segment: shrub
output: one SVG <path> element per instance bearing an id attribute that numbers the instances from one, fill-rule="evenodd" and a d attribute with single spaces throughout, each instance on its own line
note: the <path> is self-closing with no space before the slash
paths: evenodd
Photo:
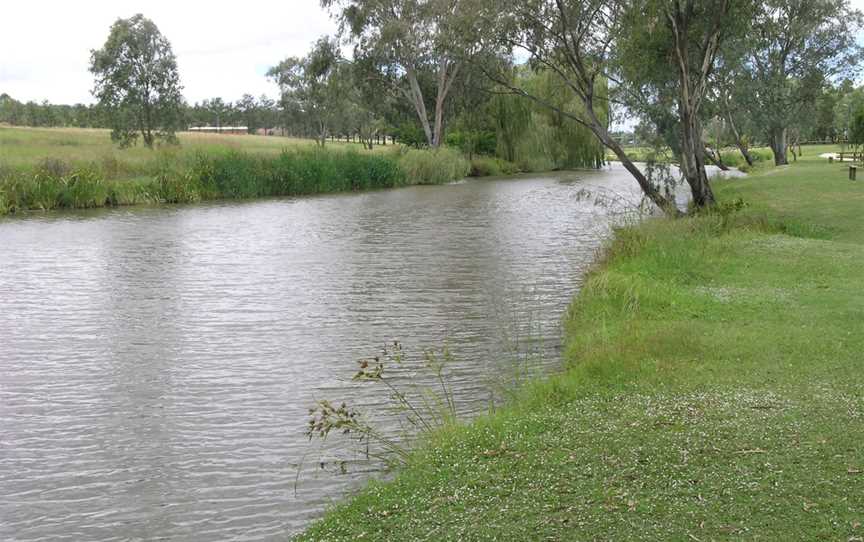
<path id="1" fill-rule="evenodd" d="M 471 166 L 467 159 L 458 151 L 450 148 L 443 148 L 436 150 L 410 150 L 401 157 L 399 164 L 406 176 L 408 184 L 441 184 L 461 179 L 467 176 L 471 170 Z"/>
<path id="2" fill-rule="evenodd" d="M 456 130 L 449 133 L 446 137 L 446 142 L 448 146 L 455 147 L 461 150 L 464 154 L 471 155 L 494 155 L 497 148 L 497 136 L 496 132 L 489 130 Z"/>
<path id="3" fill-rule="evenodd" d="M 488 156 L 475 157 L 471 162 L 471 169 L 470 176 L 475 177 L 499 176 L 506 175 L 512 175 L 521 172 L 521 169 L 515 164 L 502 159 Z"/>
<path id="4" fill-rule="evenodd" d="M 399 126 L 395 133 L 396 138 L 401 144 L 419 149 L 429 145 L 424 131 L 415 123 L 409 122 L 405 122 Z"/>

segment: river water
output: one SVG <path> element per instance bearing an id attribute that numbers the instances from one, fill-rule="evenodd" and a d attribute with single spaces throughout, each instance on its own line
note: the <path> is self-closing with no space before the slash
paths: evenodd
<path id="1" fill-rule="evenodd" d="M 0 540 L 278 540 L 302 528 L 328 505 L 366 481 L 375 467 L 339 444 L 323 447 L 303 434 L 309 407 L 323 397 L 375 409 L 388 402 L 380 387 L 350 383 L 358 359 L 376 354 L 386 341 L 397 339 L 412 353 L 447 344 L 454 355 L 449 383 L 462 415 L 482 410 L 525 366 L 556 367 L 562 315 L 609 231 L 615 205 L 596 206 L 583 190 L 638 200 L 634 182 L 617 165 L 601 172 L 572 172 L 504 180 L 473 180 L 451 185 L 302 198 L 50 214 L 0 220 Z"/>

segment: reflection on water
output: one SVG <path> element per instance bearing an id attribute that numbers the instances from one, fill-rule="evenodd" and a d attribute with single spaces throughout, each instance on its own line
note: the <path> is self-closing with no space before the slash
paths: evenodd
<path id="1" fill-rule="evenodd" d="M 355 360 L 375 353 L 384 341 L 396 338 L 415 351 L 448 342 L 457 357 L 453 384 L 462 413 L 482 408 L 501 375 L 512 374 L 514 357 L 507 346 L 543 343 L 546 362 L 555 364 L 561 315 L 610 227 L 606 212 L 576 195 L 586 185 L 632 194 L 634 184 L 620 169 L 610 170 L 332 196 L 179 207 L 140 208 L 48 215 L 0 221 L 0 539 L 7 540 L 253 540 L 284 539 L 369 475 L 358 465 L 343 476 L 315 475 L 306 468 L 295 487 L 297 468 L 315 462 L 302 429 L 315 398 L 333 397 L 371 406 L 384 400 L 377 389 L 349 385 Z"/>

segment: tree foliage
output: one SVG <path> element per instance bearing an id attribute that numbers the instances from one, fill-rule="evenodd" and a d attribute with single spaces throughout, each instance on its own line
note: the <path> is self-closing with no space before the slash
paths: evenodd
<path id="1" fill-rule="evenodd" d="M 341 59 L 338 43 L 329 37 L 321 37 L 313 46 L 309 54 L 303 58 L 289 57 L 268 71 L 268 75 L 278 84 L 282 95 L 282 104 L 285 109 L 304 114 L 310 119 L 316 130 L 315 138 L 319 145 L 324 146 L 333 120 L 341 112 L 345 94 L 349 88 Z"/>
<path id="2" fill-rule="evenodd" d="M 112 25 L 108 39 L 100 50 L 92 50 L 90 70 L 95 78 L 93 94 L 106 114 L 112 131 L 112 139 L 122 146 L 135 145 L 140 134 L 146 146 L 152 148 L 156 140 L 176 142 L 175 132 L 181 120 L 183 102 L 182 91 L 176 59 L 170 44 L 152 21 L 139 14 L 127 19 L 119 19 Z"/>
<path id="3" fill-rule="evenodd" d="M 787 138 L 791 129 L 800 129 L 799 120 L 805 117 L 804 112 L 814 108 L 825 82 L 840 76 L 850 76 L 857 73 L 863 50 L 856 40 L 862 26 L 862 12 L 852 9 L 848 0 L 764 0 L 758 3 L 750 30 L 741 37 L 737 46 L 740 57 L 731 59 L 740 71 L 733 82 L 739 89 L 738 104 L 744 106 L 757 124 L 762 127 L 775 154 L 775 162 L 779 165 L 787 163 L 786 152 Z"/>
<path id="4" fill-rule="evenodd" d="M 430 147 L 438 147 L 444 142 L 447 107 L 454 83 L 465 69 L 465 62 L 472 56 L 474 12 L 470 8 L 470 2 L 462 0 L 321 0 L 322 6 L 333 10 L 340 22 L 342 29 L 355 45 L 355 57 L 375 66 L 376 73 L 389 89 L 412 105 Z M 422 83 L 423 77 L 429 77 L 434 83 L 427 90 Z"/>

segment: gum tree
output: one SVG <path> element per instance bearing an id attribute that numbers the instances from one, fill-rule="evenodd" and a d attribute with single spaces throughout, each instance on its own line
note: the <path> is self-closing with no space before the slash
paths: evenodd
<path id="1" fill-rule="evenodd" d="M 862 27 L 862 13 L 852 8 L 847 0 L 763 0 L 753 19 L 753 30 L 742 38 L 743 62 L 743 76 L 735 84 L 749 91 L 743 103 L 750 104 L 749 112 L 753 118 L 765 131 L 774 154 L 776 166 L 787 164 L 787 138 L 790 127 L 813 106 L 826 81 L 843 76 L 851 76 L 859 70 L 858 65 L 862 58 L 862 49 L 856 39 Z"/>
<path id="2" fill-rule="evenodd" d="M 182 89 L 176 59 L 169 42 L 160 32 L 155 24 L 140 13 L 128 19 L 118 19 L 112 26 L 107 40 L 101 49 L 91 51 L 90 69 L 96 80 L 92 91 L 112 128 L 111 137 L 123 147 L 134 145 L 140 135 L 148 148 L 152 148 L 157 140 L 177 143 L 175 133 L 181 121 L 183 113 Z"/>
<path id="3" fill-rule="evenodd" d="M 634 0 L 627 3 L 624 17 L 626 32 L 620 39 L 617 59 L 620 95 L 631 110 L 652 120 L 665 135 L 680 165 L 681 172 L 690 188 L 694 204 L 698 207 L 714 205 L 715 200 L 706 171 L 706 155 L 703 126 L 712 78 L 724 40 L 745 28 L 742 23 L 753 3 L 747 0 Z"/>
<path id="4" fill-rule="evenodd" d="M 471 52 L 471 41 L 464 38 L 471 33 L 472 12 L 465 9 L 468 3 L 462 0 L 321 0 L 322 6 L 332 10 L 355 47 L 355 59 L 373 63 L 380 78 L 396 94 L 412 105 L 429 147 L 438 148 L 444 141 L 446 113 L 454 83 L 464 70 L 464 62 Z M 434 81 L 432 97 L 421 82 L 426 74 Z"/>
<path id="5" fill-rule="evenodd" d="M 282 105 L 285 110 L 294 111 L 305 118 L 314 126 L 315 140 L 318 145 L 324 146 L 335 118 L 342 112 L 345 93 L 345 81 L 338 43 L 329 37 L 322 37 L 316 42 L 308 55 L 302 58 L 290 57 L 268 71 L 268 76 L 278 84 L 282 95 Z"/>

